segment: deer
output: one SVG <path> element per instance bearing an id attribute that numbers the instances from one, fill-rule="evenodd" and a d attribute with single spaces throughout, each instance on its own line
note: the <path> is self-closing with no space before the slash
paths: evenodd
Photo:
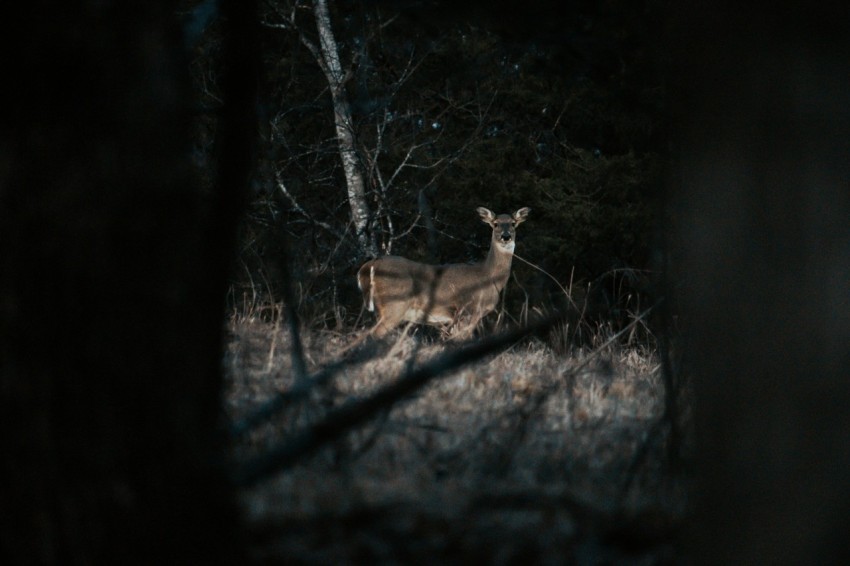
<path id="1" fill-rule="evenodd" d="M 421 263 L 398 256 L 385 256 L 368 261 L 360 267 L 357 278 L 366 309 L 377 315 L 377 322 L 367 335 L 381 339 L 403 322 L 419 323 L 439 327 L 452 339 L 463 339 L 471 336 L 484 316 L 495 310 L 501 293 L 508 280 L 515 248 L 516 228 L 529 216 L 530 208 L 524 207 L 511 214 L 495 214 L 487 208 L 479 206 L 476 210 L 482 221 L 492 227 L 491 245 L 487 256 L 482 262 L 470 264 L 456 264 L 434 265 Z"/>

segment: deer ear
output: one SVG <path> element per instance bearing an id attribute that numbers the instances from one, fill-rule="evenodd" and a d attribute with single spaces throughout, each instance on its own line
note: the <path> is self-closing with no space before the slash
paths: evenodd
<path id="1" fill-rule="evenodd" d="M 476 209 L 483 222 L 490 224 L 495 218 L 494 213 L 488 209 L 483 207 L 479 207 Z"/>
<path id="2" fill-rule="evenodd" d="M 515 221 L 517 225 L 526 220 L 529 214 L 531 209 L 527 207 L 523 207 L 515 212 L 513 216 Z"/>

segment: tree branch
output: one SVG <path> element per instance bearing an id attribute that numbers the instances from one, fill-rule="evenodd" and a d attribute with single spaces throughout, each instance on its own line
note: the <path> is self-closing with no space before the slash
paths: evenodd
<path id="1" fill-rule="evenodd" d="M 309 220 L 313 224 L 322 228 L 334 236 L 340 239 L 344 239 L 345 235 L 335 229 L 332 225 L 314 218 L 311 214 L 300 205 L 292 194 L 287 189 L 281 177 L 279 171 L 275 176 L 278 187 L 284 196 L 288 199 L 294 210 Z"/>

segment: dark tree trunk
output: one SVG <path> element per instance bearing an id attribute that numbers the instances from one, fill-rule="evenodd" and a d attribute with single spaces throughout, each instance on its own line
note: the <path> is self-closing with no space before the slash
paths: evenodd
<path id="1" fill-rule="evenodd" d="M 690 370 L 696 378 L 698 473 L 694 558 L 708 564 L 812 564 L 847 563 L 850 557 L 847 528 L 850 511 L 850 167 L 850 41 L 846 8 L 837 4 L 778 5 L 763 3 L 707 6 L 701 10 L 676 8 L 677 97 L 682 142 L 679 188 L 673 201 L 681 252 L 682 310 L 688 330 Z"/>
<path id="2" fill-rule="evenodd" d="M 236 558 L 241 551 L 233 491 L 225 480 L 220 424 L 220 342 L 226 269 L 245 172 L 245 154 L 235 156 L 233 166 L 221 168 L 222 187 L 211 195 L 202 195 L 189 167 L 189 83 L 173 6 L 167 2 L 108 2 L 59 4 L 41 1 L 26 4 L 28 14 L 16 18 L 15 44 L 7 33 L 3 53 L 12 68 L 4 72 L 7 115 L 0 137 L 0 406 L 3 470 L 0 533 L 3 563 L 211 563 Z"/>

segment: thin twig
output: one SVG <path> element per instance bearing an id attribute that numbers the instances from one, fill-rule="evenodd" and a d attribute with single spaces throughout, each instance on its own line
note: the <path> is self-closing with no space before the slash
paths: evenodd
<path id="1" fill-rule="evenodd" d="M 536 270 L 550 278 L 555 283 L 572 305 L 573 307 L 578 308 L 578 306 L 573 300 L 571 295 L 560 283 L 555 277 L 543 269 L 539 266 L 527 260 L 521 256 L 514 252 L 514 257 L 525 263 Z M 572 280 L 572 274 L 571 277 Z"/>
<path id="2" fill-rule="evenodd" d="M 294 197 L 287 189 L 279 172 L 277 172 L 275 176 L 278 187 L 282 193 L 289 201 L 294 210 L 309 220 L 313 224 L 322 228 L 334 236 L 339 239 L 344 239 L 345 236 L 328 223 L 316 219 L 298 203 Z"/>

